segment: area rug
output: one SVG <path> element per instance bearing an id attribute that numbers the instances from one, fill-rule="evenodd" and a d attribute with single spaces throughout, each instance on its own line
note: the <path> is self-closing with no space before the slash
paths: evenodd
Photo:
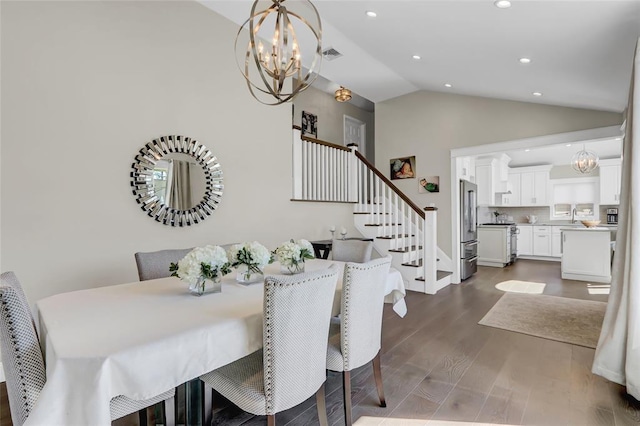
<path id="1" fill-rule="evenodd" d="M 546 283 L 531 282 L 527 281 L 509 280 L 496 284 L 494 287 L 502 291 L 509 292 L 517 293 L 536 294 L 542 294 L 546 286 Z"/>
<path id="2" fill-rule="evenodd" d="M 505 293 L 478 324 L 521 333 L 543 338 L 577 345 L 592 348 L 596 348 L 607 303 L 602 302 L 573 299 L 553 296 L 512 293 Z"/>

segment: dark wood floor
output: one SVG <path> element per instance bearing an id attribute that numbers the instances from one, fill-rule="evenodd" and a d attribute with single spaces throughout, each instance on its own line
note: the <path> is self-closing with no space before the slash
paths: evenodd
<path id="1" fill-rule="evenodd" d="M 385 307 L 382 365 L 387 407 L 379 408 L 371 367 L 366 366 L 352 373 L 352 387 L 354 419 L 369 417 L 389 418 L 384 424 L 406 424 L 410 422 L 391 422 L 391 419 L 417 419 L 452 426 L 455 422 L 522 425 L 640 425 L 640 404 L 625 394 L 624 388 L 590 373 L 595 350 L 483 326 L 476 324 L 504 293 L 494 288 L 496 283 L 513 279 L 547 283 L 544 294 L 581 299 L 606 301 L 607 295 L 590 295 L 586 282 L 560 280 L 559 263 L 521 260 L 514 265 L 504 268 L 481 267 L 472 278 L 459 285 L 451 285 L 433 296 L 410 292 L 407 297 L 408 315 L 400 319 L 389 307 Z M 242 412 L 220 396 L 215 395 L 215 425 L 266 425 L 265 419 Z M 341 375 L 331 373 L 326 384 L 328 416 L 331 425 L 343 425 Z M 317 424 L 317 415 L 313 398 L 300 405 L 276 416 L 278 424 L 298 425 Z M 118 426 L 137 425 L 137 416 L 130 416 L 117 422 Z M 1 396 L 2 426 L 8 425 L 4 413 L 8 411 L 6 396 Z"/>

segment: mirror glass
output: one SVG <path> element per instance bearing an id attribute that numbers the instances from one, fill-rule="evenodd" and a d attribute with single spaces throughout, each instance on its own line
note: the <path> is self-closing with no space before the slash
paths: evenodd
<path id="1" fill-rule="evenodd" d="M 222 196 L 222 172 L 216 158 L 204 145 L 193 139 L 182 136 L 164 136 L 147 143 L 139 152 L 132 166 L 131 183 L 136 200 L 147 214 L 163 224 L 174 226 L 187 226 L 202 221 L 216 209 Z"/>

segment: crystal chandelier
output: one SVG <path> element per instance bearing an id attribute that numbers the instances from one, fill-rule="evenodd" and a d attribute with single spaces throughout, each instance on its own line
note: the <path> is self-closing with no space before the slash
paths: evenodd
<path id="1" fill-rule="evenodd" d="M 352 94 L 351 90 L 347 89 L 342 86 L 340 86 L 340 87 L 335 93 L 335 97 L 336 101 L 341 102 L 347 102 L 352 99 Z"/>
<path id="2" fill-rule="evenodd" d="M 574 169 L 581 173 L 589 173 L 597 167 L 599 163 L 599 159 L 598 155 L 590 151 L 587 151 L 583 144 L 583 150 L 576 153 L 573 157 L 571 162 Z"/>
<path id="3" fill-rule="evenodd" d="M 314 5 L 309 0 L 256 0 L 253 4 L 250 17 L 240 29 L 236 38 L 235 47 L 237 64 L 246 80 L 251 94 L 260 102 L 269 105 L 277 105 L 290 101 L 314 82 L 318 74 L 322 60 L 321 33 L 321 24 L 319 15 Z"/>

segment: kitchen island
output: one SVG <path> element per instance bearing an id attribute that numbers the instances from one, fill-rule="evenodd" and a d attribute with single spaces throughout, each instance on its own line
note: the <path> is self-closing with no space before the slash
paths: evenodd
<path id="1" fill-rule="evenodd" d="M 561 227 L 562 237 L 562 247 L 561 274 L 563 279 L 568 279 L 604 283 L 609 283 L 611 279 L 611 229 L 606 227 L 596 227 L 592 228 L 580 227 Z"/>

